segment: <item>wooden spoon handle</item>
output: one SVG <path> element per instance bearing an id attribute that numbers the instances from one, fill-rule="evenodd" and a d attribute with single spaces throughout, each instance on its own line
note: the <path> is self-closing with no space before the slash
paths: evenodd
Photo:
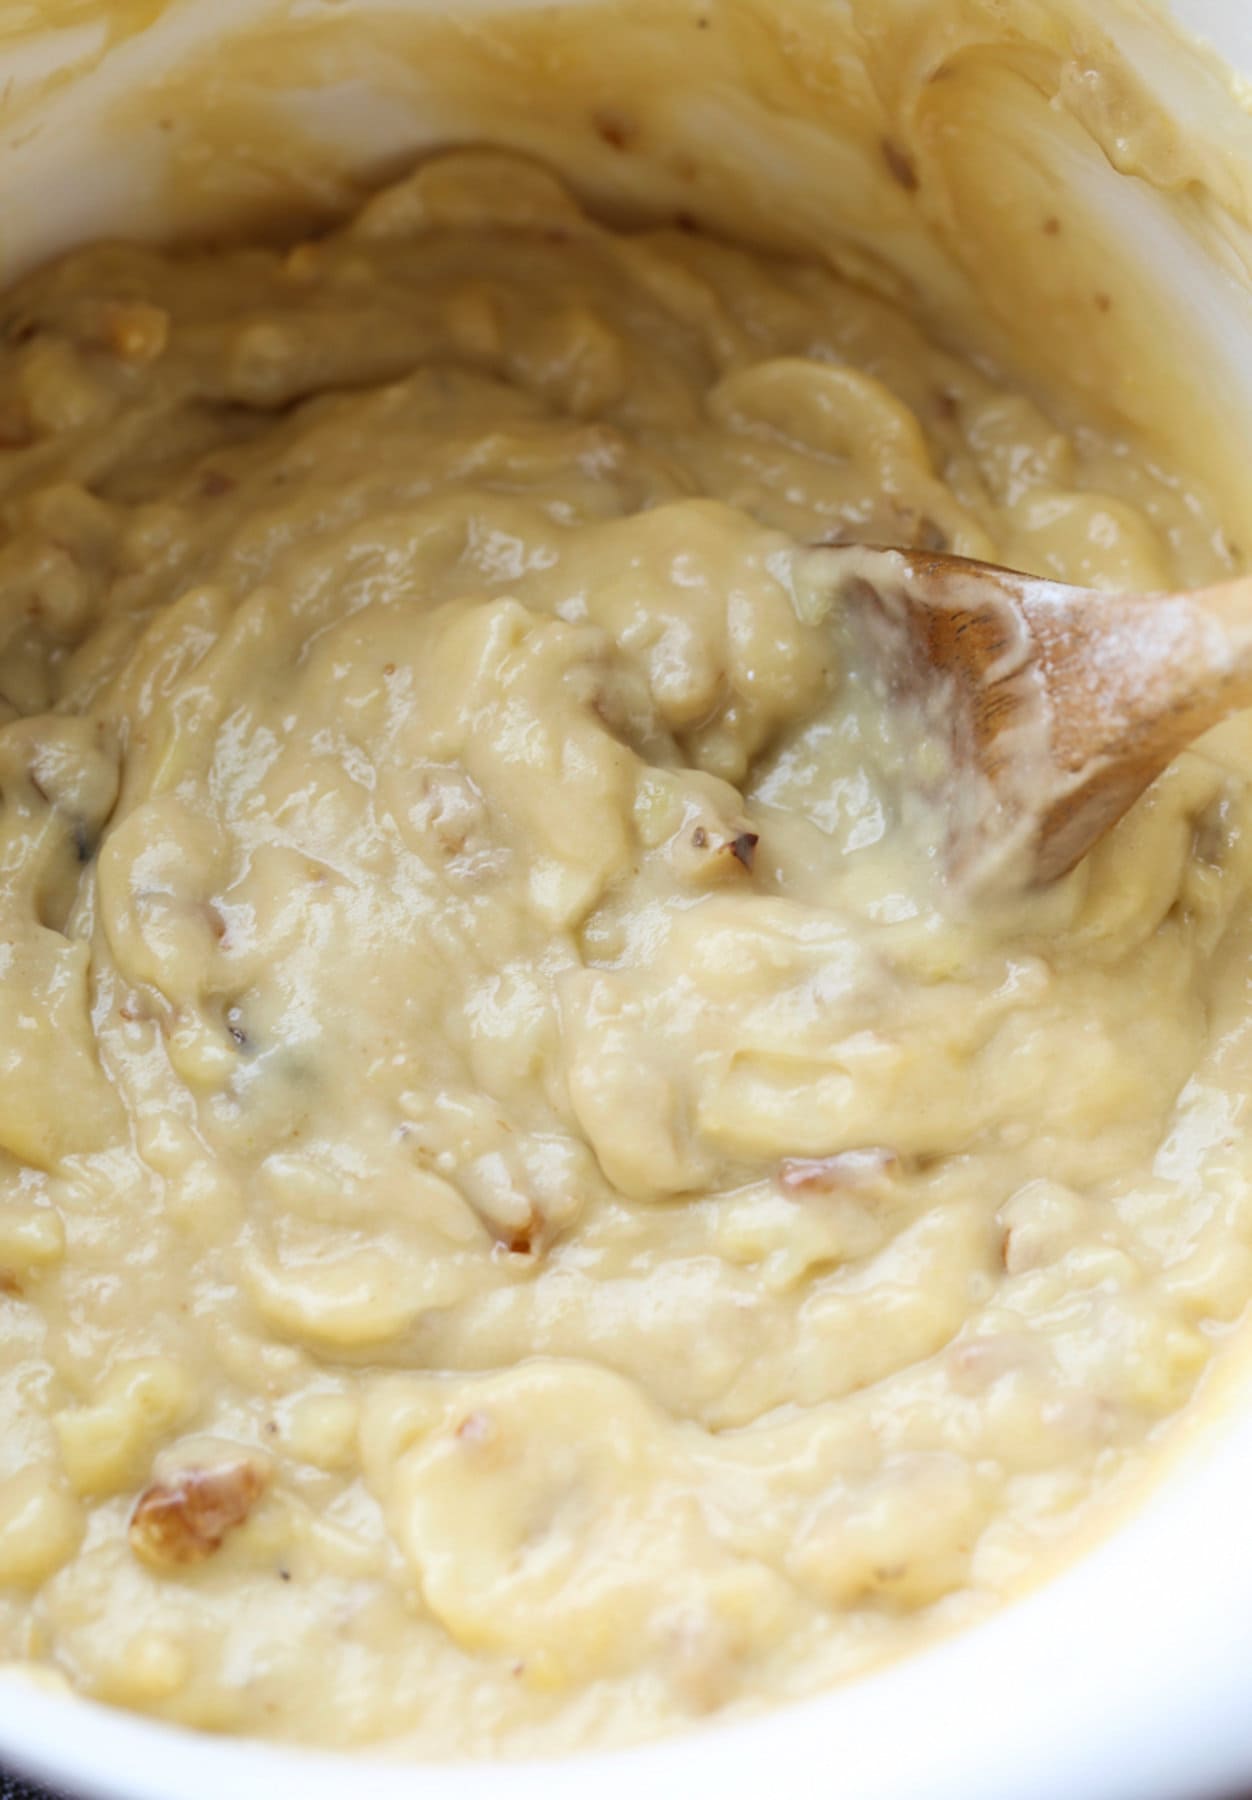
<path id="1" fill-rule="evenodd" d="M 1252 703 L 1252 580 L 1242 579 L 1188 595 L 1076 595 L 1072 589 L 1023 588 L 1020 607 L 1030 627 L 1048 690 L 1065 701 L 1053 709 L 1052 748 L 1057 764 L 1076 770 L 1112 756 L 1152 765 L 1144 786 L 1188 743 L 1231 713 Z"/>
<path id="2" fill-rule="evenodd" d="M 1125 812 L 1177 754 L 1207 730 L 1252 702 L 1252 581 L 1244 579 L 1187 595 L 1110 595 L 1024 586 L 1019 603 L 1032 635 L 1050 711 L 1052 790 L 1043 803 L 1036 864 L 1037 879 L 1046 880 L 1065 872 Z"/>

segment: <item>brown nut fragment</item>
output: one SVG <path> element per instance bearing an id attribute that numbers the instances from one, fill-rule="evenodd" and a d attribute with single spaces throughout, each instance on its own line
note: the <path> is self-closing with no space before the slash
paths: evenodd
<path id="1" fill-rule="evenodd" d="M 915 192 L 919 186 L 918 172 L 912 158 L 904 148 L 889 138 L 884 137 L 881 141 L 881 150 L 884 162 L 893 180 L 907 192 Z"/>
<path id="2" fill-rule="evenodd" d="M 706 818 L 693 824 L 690 815 L 672 843 L 670 854 L 677 873 L 685 880 L 697 886 L 716 885 L 752 872 L 759 839 L 758 833 Z"/>
<path id="3" fill-rule="evenodd" d="M 455 1438 L 468 1449 L 476 1450 L 492 1444 L 498 1434 L 498 1428 L 491 1414 L 480 1409 L 473 1409 L 455 1427 Z"/>
<path id="4" fill-rule="evenodd" d="M 599 108 L 593 115 L 592 120 L 595 131 L 606 144 L 619 151 L 628 151 L 635 143 L 639 134 L 639 128 L 636 122 L 627 115 L 614 108 Z"/>
<path id="5" fill-rule="evenodd" d="M 784 1159 L 780 1166 L 778 1181 L 786 1191 L 801 1193 L 823 1193 L 849 1189 L 865 1192 L 882 1191 L 900 1174 L 900 1159 L 897 1153 L 883 1146 L 845 1151 L 814 1159 Z"/>
<path id="6" fill-rule="evenodd" d="M 155 1482 L 142 1493 L 132 1514 L 128 1533 L 131 1550 L 147 1565 L 158 1570 L 189 1567 L 205 1561 L 219 1549 L 226 1536 L 245 1522 L 264 1490 L 267 1478 L 261 1468 L 249 1460 L 212 1468 L 189 1469 L 171 1480 Z"/>
<path id="7" fill-rule="evenodd" d="M 535 1221 L 509 1233 L 502 1241 L 510 1254 L 529 1256 L 536 1252 L 539 1222 Z"/>
<path id="8" fill-rule="evenodd" d="M 737 834 L 729 844 L 730 853 L 749 873 L 753 869 L 756 848 L 759 843 L 759 834 L 744 831 Z"/>
<path id="9" fill-rule="evenodd" d="M 493 1218 L 480 1213 L 494 1238 L 497 1256 L 539 1257 L 545 1247 L 545 1221 L 539 1209 L 532 1204 L 523 1217 L 511 1219 Z"/>

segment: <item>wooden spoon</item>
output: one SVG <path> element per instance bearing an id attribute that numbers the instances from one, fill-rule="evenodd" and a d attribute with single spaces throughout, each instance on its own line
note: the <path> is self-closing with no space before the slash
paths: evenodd
<path id="1" fill-rule="evenodd" d="M 1028 885 L 1050 882 L 1072 869 L 1177 754 L 1210 727 L 1252 703 L 1252 577 L 1187 594 L 1117 594 L 1078 588 L 948 554 L 850 547 L 820 550 L 851 619 L 874 653 L 891 702 L 911 709 L 931 742 L 946 737 L 950 765 L 935 798 L 945 811 L 950 859 L 980 881 L 992 874 Z"/>

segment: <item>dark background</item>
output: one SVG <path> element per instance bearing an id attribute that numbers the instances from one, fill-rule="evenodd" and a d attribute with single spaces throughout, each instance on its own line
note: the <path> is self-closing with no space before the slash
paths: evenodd
<path id="1" fill-rule="evenodd" d="M 7 1774 L 0 1767 L 0 1800 L 63 1800 L 63 1797 L 51 1794 L 46 1790 L 35 1788 L 14 1776 Z M 1230 1800 L 1252 1800 L 1252 1794 L 1241 1796 L 1232 1796 Z M 1006 1792 L 1005 1800 L 1011 1800 L 1011 1792 Z M 1081 1796 L 1071 1796 L 1069 1800 L 1081 1800 Z"/>
<path id="2" fill-rule="evenodd" d="M 0 1800 L 49 1800 L 46 1790 L 34 1789 L 19 1779 L 6 1773 L 0 1768 Z"/>

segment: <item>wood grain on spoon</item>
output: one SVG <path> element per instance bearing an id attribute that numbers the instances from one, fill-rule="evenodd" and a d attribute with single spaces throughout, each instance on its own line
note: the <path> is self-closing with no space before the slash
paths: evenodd
<path id="1" fill-rule="evenodd" d="M 1067 873 L 1118 820 L 1174 757 L 1205 731 L 1252 702 L 1252 578 L 1188 594 L 1119 594 L 1078 588 L 941 553 L 847 548 L 821 551 L 844 600 L 845 615 L 859 620 L 883 666 L 890 697 L 903 703 L 927 694 L 927 728 L 948 731 L 954 787 L 943 799 L 950 816 L 949 850 L 961 867 L 1011 869 L 1016 880 L 1041 884 Z"/>

